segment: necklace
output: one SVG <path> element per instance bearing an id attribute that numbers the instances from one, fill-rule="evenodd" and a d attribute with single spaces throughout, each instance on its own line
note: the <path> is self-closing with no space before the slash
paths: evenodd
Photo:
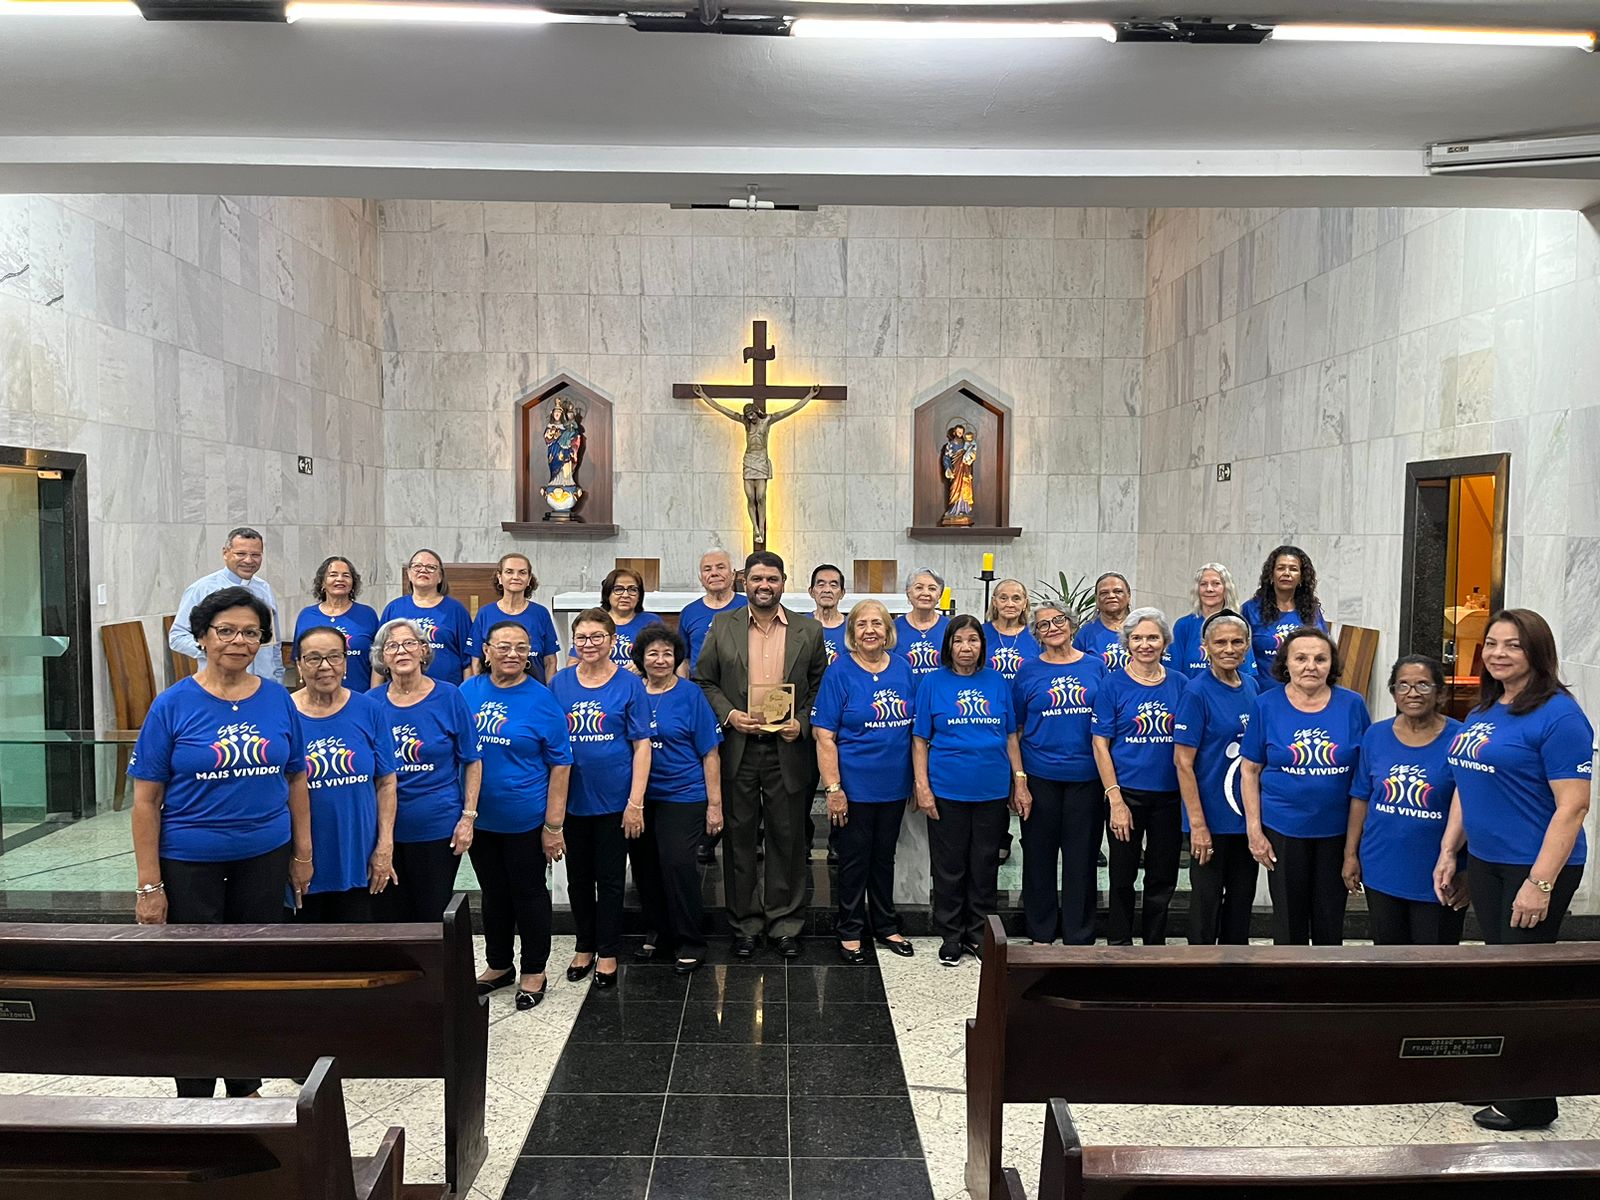
<path id="1" fill-rule="evenodd" d="M 653 729 L 659 729 L 658 714 L 661 698 L 671 692 L 678 685 L 679 679 L 675 674 L 670 677 L 670 682 L 659 691 L 652 690 L 647 682 L 646 689 L 646 695 L 652 718 L 651 724 Z"/>
<path id="2" fill-rule="evenodd" d="M 874 682 L 878 682 L 880 672 L 887 667 L 889 659 L 887 654 L 883 655 L 880 665 L 875 668 L 867 664 L 859 654 L 853 654 L 852 659 L 866 672 L 870 673 Z"/>
<path id="3" fill-rule="evenodd" d="M 1165 677 L 1165 668 L 1159 666 L 1156 673 L 1152 675 L 1141 675 L 1130 667 L 1126 669 L 1128 674 L 1137 681 L 1148 686 L 1159 684 Z"/>

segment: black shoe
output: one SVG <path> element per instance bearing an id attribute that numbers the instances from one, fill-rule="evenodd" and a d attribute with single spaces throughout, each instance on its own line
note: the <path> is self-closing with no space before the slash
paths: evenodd
<path id="1" fill-rule="evenodd" d="M 837 864 L 840 860 L 837 852 L 830 843 L 826 853 L 826 862 L 829 864 Z"/>
<path id="2" fill-rule="evenodd" d="M 581 966 L 569 965 L 566 971 L 566 977 L 569 982 L 580 982 L 593 970 L 596 959 L 591 957 L 590 962 Z"/>
<path id="3" fill-rule="evenodd" d="M 797 937 L 789 936 L 781 936 L 774 941 L 774 949 L 779 957 L 792 960 L 800 957 L 802 950 L 801 943 Z"/>
<path id="4" fill-rule="evenodd" d="M 912 957 L 916 951 L 913 944 L 903 937 L 892 940 L 884 937 L 877 937 L 873 939 L 880 945 L 887 947 L 891 952 L 901 957 Z"/>
<path id="5" fill-rule="evenodd" d="M 974 943 L 962 942 L 959 949 L 966 954 L 981 962 L 982 961 L 981 946 Z"/>
<path id="6" fill-rule="evenodd" d="M 511 985 L 517 978 L 516 968 L 509 968 L 495 980 L 478 980 L 476 994 L 483 996 Z"/>
<path id="7" fill-rule="evenodd" d="M 1474 1123 L 1483 1128 L 1495 1131 L 1505 1132 L 1529 1129 L 1547 1129 L 1554 1118 L 1542 1121 L 1522 1121 L 1507 1115 L 1494 1106 L 1489 1106 L 1474 1114 L 1473 1119 Z"/>
<path id="8" fill-rule="evenodd" d="M 680 976 L 687 976 L 693 974 L 703 963 L 703 957 L 696 957 L 692 958 L 680 958 L 676 960 L 673 967 L 674 973 Z"/>
<path id="9" fill-rule="evenodd" d="M 647 940 L 631 955 L 634 961 L 640 963 L 647 963 L 655 960 L 659 957 L 665 957 L 660 948 L 653 940 Z"/>
<path id="10" fill-rule="evenodd" d="M 536 992 L 530 992 L 519 988 L 516 993 L 515 1002 L 516 1009 L 520 1011 L 528 1011 L 538 1006 L 544 999 L 548 989 L 548 979 Z"/>
<path id="11" fill-rule="evenodd" d="M 595 970 L 591 985 L 593 989 L 600 990 L 610 989 L 616 986 L 618 978 L 618 972 L 614 970 L 608 974 Z"/>
<path id="12" fill-rule="evenodd" d="M 751 959 L 759 946 L 759 940 L 756 936 L 742 935 L 736 935 L 733 940 L 732 951 L 735 957 L 741 959 Z"/>
<path id="13" fill-rule="evenodd" d="M 848 965 L 866 965 L 869 960 L 864 947 L 859 946 L 854 949 L 847 948 L 840 942 L 839 953 L 842 961 Z"/>
<path id="14" fill-rule="evenodd" d="M 962 956 L 962 951 L 960 945 L 948 943 L 941 946 L 938 955 L 941 965 L 949 967 L 959 966 Z"/>
<path id="15" fill-rule="evenodd" d="M 703 843 L 698 847 L 696 854 L 697 862 L 703 865 L 714 863 L 716 854 L 715 844 Z"/>

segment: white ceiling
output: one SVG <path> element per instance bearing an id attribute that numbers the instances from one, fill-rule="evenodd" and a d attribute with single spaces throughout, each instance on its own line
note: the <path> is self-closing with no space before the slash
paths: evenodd
<path id="1" fill-rule="evenodd" d="M 1427 178 L 1420 150 L 1435 141 L 1600 127 L 1600 56 L 1571 51 L 1288 44 L 1242 47 L 1122 45 L 1072 41 L 891 43 L 647 34 L 617 27 L 559 26 L 535 29 L 152 23 L 18 17 L 0 21 L 0 190 L 165 190 L 532 198 L 720 201 L 746 181 L 787 202 L 1516 204 L 1581 208 L 1600 199 L 1600 180 Z M 1596 4 L 1517 0 L 1519 19 L 1565 19 Z M 1422 2 L 1405 7 L 1445 17 L 1483 5 Z"/>

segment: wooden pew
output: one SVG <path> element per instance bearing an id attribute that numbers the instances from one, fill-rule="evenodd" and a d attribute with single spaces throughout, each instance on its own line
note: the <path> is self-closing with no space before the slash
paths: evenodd
<path id="1" fill-rule="evenodd" d="M 0 1195 L 42 1200 L 270 1200 L 401 1200 L 405 1134 L 391 1127 L 371 1159 L 351 1159 L 343 1098 L 335 1059 L 318 1059 L 296 1099 L 223 1099 L 113 1098 L 44 1095 L 0 1096 Z"/>
<path id="2" fill-rule="evenodd" d="M 488 1008 L 477 994 L 467 898 L 455 896 L 440 924 L 217 926 L 0 925 L 0 1061 L 10 1073 L 303 1078 L 320 1056 L 336 1056 L 342 1077 L 441 1079 L 444 1084 L 444 1150 L 446 1181 L 433 1196 L 464 1197 L 487 1153 L 484 1129 Z"/>
<path id="3" fill-rule="evenodd" d="M 968 1189 L 976 1200 L 1023 1196 L 1016 1173 L 1001 1164 L 1003 1103 L 1050 1104 L 1039 1200 L 1073 1197 L 1266 1196 L 1360 1186 L 1362 1198 L 1480 1197 L 1507 1200 L 1534 1185 L 1542 1199 L 1600 1196 L 1600 1141 L 1449 1146 L 1291 1149 L 1082 1147 L 1065 1102 L 1224 1105 L 1353 1105 L 1593 1094 L 1600 1085 L 1600 948 L 1590 943 L 1508 947 L 1229 947 L 1129 948 L 1008 945 L 998 918 L 988 919 L 976 1018 L 967 1022 Z"/>

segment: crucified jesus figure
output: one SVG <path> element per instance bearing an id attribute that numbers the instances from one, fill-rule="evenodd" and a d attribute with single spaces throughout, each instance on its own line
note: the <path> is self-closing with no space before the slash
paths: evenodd
<path id="1" fill-rule="evenodd" d="M 741 424 L 745 430 L 746 440 L 742 463 L 743 485 L 755 548 L 764 548 L 766 541 L 766 501 L 767 483 L 773 476 L 773 467 L 767 448 L 768 431 L 771 425 L 793 415 L 808 404 L 819 392 L 820 386 L 814 384 L 807 395 L 782 412 L 766 412 L 753 403 L 745 404 L 741 410 L 721 403 L 707 395 L 701 387 L 694 387 L 694 395 L 716 411 Z"/>

